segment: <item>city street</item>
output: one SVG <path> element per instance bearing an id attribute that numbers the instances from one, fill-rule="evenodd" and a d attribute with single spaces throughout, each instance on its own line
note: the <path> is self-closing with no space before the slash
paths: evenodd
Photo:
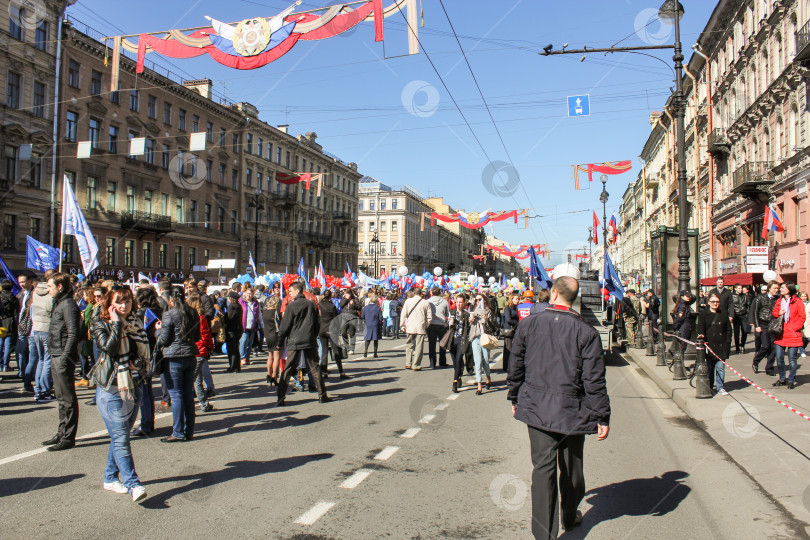
<path id="1" fill-rule="evenodd" d="M 142 505 L 100 488 L 109 440 L 96 408 L 85 404 L 90 391 L 81 390 L 80 440 L 75 449 L 55 454 L 44 452 L 39 442 L 52 436 L 57 424 L 56 404 L 42 405 L 17 391 L 18 381 L 3 377 L 0 392 L 0 491 L 4 538 L 44 538 L 68 535 L 75 538 L 141 537 L 324 538 L 530 538 L 530 462 L 526 426 L 512 419 L 502 372 L 493 372 L 493 389 L 478 397 L 469 383 L 459 395 L 451 393 L 451 369 L 404 371 L 403 341 L 385 340 L 378 360 L 355 355 L 346 365 L 352 380 L 339 381 L 332 370 L 328 389 L 335 402 L 320 405 L 311 393 L 291 393 L 283 410 L 270 407 L 276 401 L 264 381 L 264 366 L 255 364 L 237 374 L 225 374 L 222 356 L 213 361 L 218 396 L 212 401 L 217 410 L 199 417 L 193 442 L 169 445 L 158 440 L 169 433 L 170 414 L 160 414 L 155 438 L 133 441 L 134 462 L 149 495 Z M 562 536 L 602 538 L 804 538 L 804 529 L 779 507 L 644 375 L 621 357 L 612 357 L 607 371 L 613 413 L 609 439 L 598 443 L 593 436 L 586 441 L 586 492 L 583 526 Z M 494 366 L 500 368 L 499 351 Z"/>

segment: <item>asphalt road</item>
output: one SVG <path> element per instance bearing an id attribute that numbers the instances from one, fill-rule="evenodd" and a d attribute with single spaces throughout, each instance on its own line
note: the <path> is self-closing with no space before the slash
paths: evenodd
<path id="1" fill-rule="evenodd" d="M 109 441 L 97 409 L 84 403 L 91 392 L 81 389 L 80 435 L 89 435 L 72 450 L 55 454 L 41 451 L 40 442 L 54 434 L 57 420 L 56 404 L 36 404 L 5 377 L 0 384 L 0 532 L 3 538 L 98 538 L 121 537 L 327 539 L 530 538 L 530 464 L 526 426 L 512 419 L 502 372 L 494 373 L 494 388 L 478 397 L 470 384 L 458 395 L 451 394 L 452 370 L 404 371 L 403 341 L 384 341 L 379 360 L 354 355 L 346 367 L 353 379 L 341 382 L 332 374 L 327 384 L 335 402 L 319 405 L 314 394 L 297 392 L 288 396 L 288 408 L 274 409 L 275 396 L 264 382 L 264 366 L 255 364 L 237 374 L 224 374 L 225 359 L 215 359 L 216 411 L 197 417 L 197 434 L 193 442 L 167 445 L 158 440 L 169 433 L 170 416 L 161 416 L 154 438 L 132 442 L 136 466 L 149 495 L 142 505 L 101 489 Z M 791 538 L 806 537 L 802 526 L 794 521 L 635 368 L 618 357 L 611 360 L 607 373 L 613 411 L 610 437 L 602 443 L 589 436 L 586 445 L 587 496 L 582 506 L 583 526 L 562 536 L 573 538 Z"/>

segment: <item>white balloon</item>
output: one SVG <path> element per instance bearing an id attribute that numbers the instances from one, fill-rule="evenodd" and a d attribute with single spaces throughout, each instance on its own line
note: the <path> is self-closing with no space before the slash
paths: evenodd
<path id="1" fill-rule="evenodd" d="M 359 286 L 364 286 L 366 282 L 366 276 L 362 275 L 364 276 L 359 276 L 356 281 L 356 284 Z"/>
<path id="2" fill-rule="evenodd" d="M 569 276 L 575 279 L 580 280 L 580 273 L 577 267 L 570 263 L 563 263 L 556 266 L 553 271 L 554 279 L 565 276 Z"/>
<path id="3" fill-rule="evenodd" d="M 408 267 L 404 265 L 397 267 L 397 274 L 402 277 L 406 276 L 408 273 Z"/>
<path id="4" fill-rule="evenodd" d="M 474 284 L 477 282 L 478 278 L 477 276 L 473 275 L 469 275 L 468 277 L 468 281 L 470 284 Z"/>
<path id="5" fill-rule="evenodd" d="M 433 271 L 434 276 L 441 276 L 443 272 L 442 268 L 438 266 L 434 268 Z"/>
<path id="6" fill-rule="evenodd" d="M 488 282 L 490 284 L 494 284 L 496 282 L 496 278 L 494 277 L 489 277 Z"/>
<path id="7" fill-rule="evenodd" d="M 516 286 L 520 284 L 520 279 L 516 277 L 514 277 L 510 279 L 510 283 L 514 286 Z"/>
<path id="8" fill-rule="evenodd" d="M 768 282 L 777 280 L 777 273 L 773 270 L 768 270 L 763 273 L 763 279 L 767 284 Z"/>

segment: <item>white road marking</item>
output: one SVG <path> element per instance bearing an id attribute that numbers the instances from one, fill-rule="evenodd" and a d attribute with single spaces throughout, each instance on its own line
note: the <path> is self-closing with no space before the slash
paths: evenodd
<path id="1" fill-rule="evenodd" d="M 466 383 L 466 385 L 477 385 L 477 381 L 474 379 L 469 379 Z"/>
<path id="2" fill-rule="evenodd" d="M 309 510 L 300 516 L 294 523 L 305 525 L 311 525 L 313 524 L 336 504 L 336 502 L 320 501 Z"/>
<path id="3" fill-rule="evenodd" d="M 440 403 L 434 407 L 434 410 L 439 411 L 446 409 L 449 405 L 448 403 Z"/>
<path id="4" fill-rule="evenodd" d="M 399 436 L 402 438 L 412 438 L 421 431 L 421 428 L 416 427 L 414 428 L 410 428 L 403 433 L 403 434 Z"/>
<path id="5" fill-rule="evenodd" d="M 37 449 L 25 452 L 5 458 L 0 459 L 0 466 L 33 456 L 47 451 L 47 447 L 42 447 Z M 77 437 L 77 441 L 90 439 L 102 436 L 108 434 L 107 429 L 87 434 Z M 172 413 L 168 412 L 155 415 L 155 420 L 157 420 L 171 415 Z"/>
<path id="6" fill-rule="evenodd" d="M 400 448 L 396 446 L 387 446 L 373 458 L 376 460 L 387 460 L 395 454 Z"/>
<path id="7" fill-rule="evenodd" d="M 356 488 L 359 484 L 372 474 L 373 470 L 369 469 L 358 469 L 353 475 L 342 482 L 340 486 L 342 488 L 348 489 L 352 489 Z"/>
<path id="8" fill-rule="evenodd" d="M 455 393 L 446 398 L 446 400 L 453 401 L 451 400 L 456 400 L 459 396 L 459 394 L 455 394 Z"/>
<path id="9" fill-rule="evenodd" d="M 683 416 L 674 407 L 670 399 L 663 397 L 663 393 L 657 388 L 653 388 L 651 384 L 646 377 L 639 373 L 640 368 L 632 368 L 631 372 L 648 397 L 652 398 L 653 403 L 658 407 L 662 414 L 666 417 L 676 417 Z"/>
<path id="10" fill-rule="evenodd" d="M 426 424 L 431 422 L 436 416 L 437 415 L 432 414 L 428 414 L 424 416 L 417 422 L 420 424 Z"/>

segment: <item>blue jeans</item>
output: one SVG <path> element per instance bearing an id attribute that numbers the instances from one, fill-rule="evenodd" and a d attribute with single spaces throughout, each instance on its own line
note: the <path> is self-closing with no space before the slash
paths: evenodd
<path id="1" fill-rule="evenodd" d="M 713 367 L 711 360 L 709 363 L 709 381 L 710 387 L 716 387 L 716 390 L 719 394 L 724 388 L 725 364 L 721 361 L 715 359 Z"/>
<path id="2" fill-rule="evenodd" d="M 14 340 L 12 334 L 10 328 L 6 338 L 0 338 L 0 360 L 4 369 L 8 368 L 10 360 L 11 350 L 14 344 Z"/>
<path id="3" fill-rule="evenodd" d="M 210 367 L 209 362 L 206 362 L 203 367 L 202 375 L 205 386 L 207 390 L 211 391 L 215 390 L 215 386 L 213 380 L 212 373 Z"/>
<path id="4" fill-rule="evenodd" d="M 140 429 L 147 434 L 154 430 L 154 418 L 155 414 L 153 386 L 151 377 L 147 377 L 143 385 L 143 396 L 140 408 Z"/>
<path id="5" fill-rule="evenodd" d="M 171 400 L 173 423 L 173 436 L 179 438 L 188 438 L 194 435 L 195 413 L 194 375 L 196 366 L 196 357 L 191 357 L 169 358 L 165 359 L 168 365 L 168 374 L 166 381 Z"/>
<path id="6" fill-rule="evenodd" d="M 104 476 L 104 482 L 109 483 L 119 480 L 120 473 L 122 483 L 130 490 L 135 487 L 141 485 L 135 469 L 130 442 L 130 432 L 136 420 L 139 405 L 142 399 L 142 390 L 140 382 L 136 382 L 133 401 L 128 403 L 121 399 L 116 387 L 112 387 L 115 393 L 107 392 L 100 387 L 96 388 L 96 403 L 110 436 L 110 444 Z"/>
<path id="7" fill-rule="evenodd" d="M 250 357 L 251 350 L 255 334 L 255 330 L 245 330 L 240 339 L 239 345 L 240 353 L 240 357 L 242 360 L 249 361 Z"/>
<path id="8" fill-rule="evenodd" d="M 795 384 L 795 380 L 797 368 L 797 361 L 798 347 L 784 347 L 779 345 L 775 345 L 775 353 L 779 374 L 779 379 L 784 382 L 786 378 L 784 357 L 786 348 L 789 359 L 789 365 L 790 369 L 787 381 Z"/>
<path id="9" fill-rule="evenodd" d="M 485 374 L 486 378 L 490 379 L 489 355 L 489 351 L 481 346 L 481 336 L 478 336 L 470 342 L 472 348 L 475 367 L 476 382 L 481 383 L 483 379 L 482 375 Z"/>
<path id="10" fill-rule="evenodd" d="M 34 379 L 36 369 L 36 365 L 30 361 L 29 348 L 29 336 L 18 336 L 15 349 L 18 366 L 18 375 L 23 378 L 24 387 L 28 388 L 32 386 Z"/>
<path id="11" fill-rule="evenodd" d="M 50 356 L 48 349 L 48 340 L 49 334 L 46 332 L 34 331 L 29 338 L 29 360 L 36 363 L 36 373 L 34 382 L 35 394 L 40 395 L 50 392 L 53 388 L 53 384 L 51 375 Z"/>

